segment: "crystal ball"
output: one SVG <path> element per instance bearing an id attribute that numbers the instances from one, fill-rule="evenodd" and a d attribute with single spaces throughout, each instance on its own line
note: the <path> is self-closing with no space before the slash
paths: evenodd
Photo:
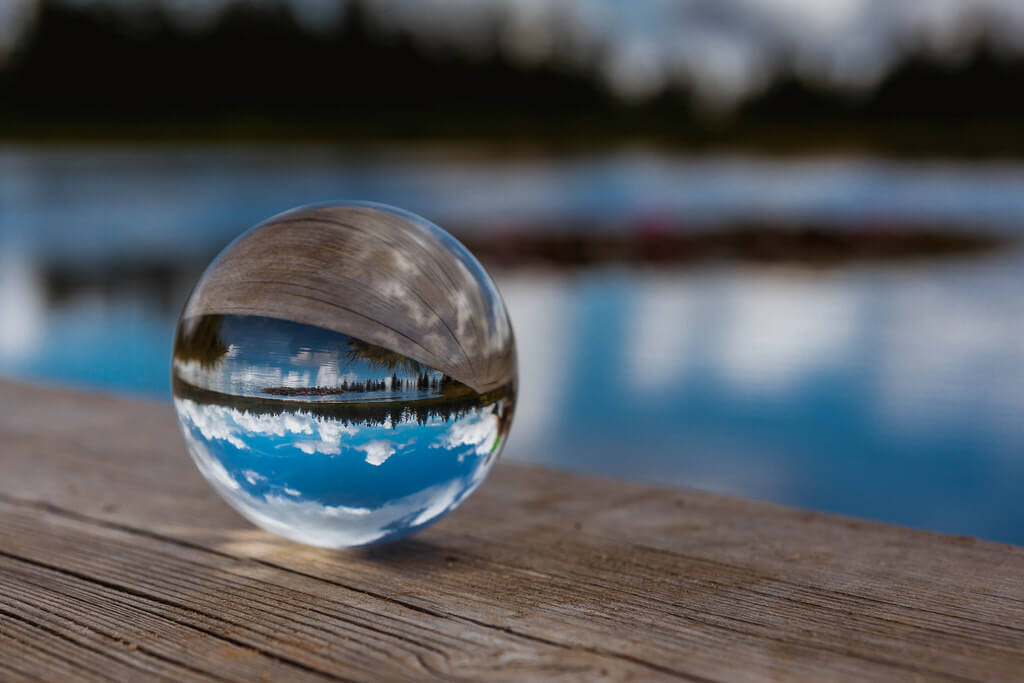
<path id="1" fill-rule="evenodd" d="M 236 238 L 206 269 L 186 302 L 176 330 L 172 361 L 172 392 L 187 449 L 202 475 L 229 504 L 258 526 L 297 541 L 322 547 L 349 547 L 395 540 L 431 524 L 458 506 L 480 485 L 505 445 L 515 405 L 517 374 L 515 343 L 510 320 L 496 286 L 475 258 L 447 232 L 419 216 L 391 207 L 366 203 L 337 203 L 302 207 L 273 217 Z"/>

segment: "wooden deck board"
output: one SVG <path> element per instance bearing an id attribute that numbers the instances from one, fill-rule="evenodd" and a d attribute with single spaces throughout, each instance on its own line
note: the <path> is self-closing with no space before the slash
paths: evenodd
<path id="1" fill-rule="evenodd" d="M 171 406 L 2 382 L 0 394 L 0 678 L 228 680 L 621 679 L 748 680 L 1010 680 L 1024 678 L 1024 549 L 871 523 L 691 491 L 660 489 L 510 464 L 500 464 L 482 489 L 453 515 L 410 540 L 370 550 L 330 551 L 299 546 L 254 529 L 221 501 L 199 476 L 184 450 Z"/>

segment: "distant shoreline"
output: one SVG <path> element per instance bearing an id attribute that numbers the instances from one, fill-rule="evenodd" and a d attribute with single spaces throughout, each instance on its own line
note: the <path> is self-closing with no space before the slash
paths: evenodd
<path id="1" fill-rule="evenodd" d="M 265 387 L 261 389 L 261 393 L 272 395 L 290 397 L 319 396 L 340 396 L 351 393 L 339 387 L 323 387 L 319 386 L 309 387 Z"/>
<path id="2" fill-rule="evenodd" d="M 662 124 L 612 130 L 586 121 L 563 121 L 555 123 L 486 121 L 486 125 L 463 121 L 460 127 L 437 126 L 413 131 L 374 121 L 329 120 L 237 121 L 214 118 L 188 121 L 138 120 L 73 121 L 44 117 L 21 120 L 0 115 L 0 144 L 67 145 L 83 144 L 124 145 L 146 144 L 232 146 L 255 144 L 280 145 L 333 145 L 349 150 L 444 148 L 466 156 L 500 155 L 513 158 L 583 154 L 616 149 L 655 148 L 664 153 L 697 156 L 711 154 L 739 154 L 777 158 L 820 156 L 868 155 L 891 159 L 1024 161 L 1024 139 L 1015 120 L 985 119 L 955 125 L 938 122 L 860 123 L 817 121 L 812 127 L 803 122 L 736 122 L 719 128 L 679 127 Z"/>
<path id="3" fill-rule="evenodd" d="M 215 404 L 258 415 L 292 413 L 300 411 L 349 423 L 363 423 L 382 424 L 388 422 L 397 423 L 404 416 L 420 419 L 437 416 L 443 419 L 456 418 L 471 410 L 487 407 L 514 394 L 514 388 L 508 385 L 487 393 L 458 396 L 436 396 L 420 399 L 402 399 L 394 401 L 361 402 L 357 401 L 306 401 L 258 396 L 239 396 L 197 387 L 172 374 L 172 395 L 178 399 L 187 399 L 203 404 Z"/>
<path id="4" fill-rule="evenodd" d="M 784 266 L 812 269 L 873 265 L 885 267 L 983 257 L 1009 251 L 1021 245 L 1021 237 L 983 230 L 918 228 L 905 224 L 845 229 L 810 225 L 806 227 L 769 225 L 697 230 L 686 230 L 685 225 L 655 225 L 628 226 L 614 233 L 588 232 L 572 225 L 548 225 L 487 233 L 451 226 L 455 235 L 488 268 L 513 270 L 519 268 L 546 268 L 569 271 L 580 268 L 610 266 L 671 268 L 681 270 L 728 265 L 751 266 Z M 66 262 L 41 263 L 41 276 L 49 300 L 63 301 L 86 289 L 114 293 L 130 287 L 161 294 L 169 307 L 179 306 L 177 295 L 168 294 L 179 281 L 194 281 L 213 254 L 200 254 L 192 259 L 167 261 L 155 256 L 111 263 L 103 261 L 78 264 Z"/>
<path id="5" fill-rule="evenodd" d="M 472 232 L 462 238 L 464 244 L 484 263 L 505 267 L 520 267 L 543 264 L 561 267 L 581 267 L 613 263 L 682 266 L 723 263 L 768 264 L 792 264 L 808 266 L 832 266 L 859 263 L 904 263 L 993 253 L 1010 247 L 1018 242 L 1016 238 L 984 231 L 919 229 L 903 225 L 884 225 L 853 229 L 827 229 L 807 226 L 740 225 L 729 229 L 687 230 L 685 224 L 653 223 L 614 233 L 588 232 L 575 230 L 509 232 L 475 237 Z"/>

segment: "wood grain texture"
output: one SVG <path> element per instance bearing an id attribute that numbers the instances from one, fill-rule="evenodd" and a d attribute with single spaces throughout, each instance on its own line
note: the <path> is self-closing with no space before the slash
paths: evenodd
<path id="1" fill-rule="evenodd" d="M 254 529 L 217 498 L 187 458 L 170 406 L 0 382 L 0 680 L 425 680 L 429 679 L 576 680 L 1020 680 L 1024 675 L 1024 549 L 853 520 L 697 492 L 660 489 L 501 463 L 479 493 L 452 515 L 413 539 L 377 549 L 337 552 L 299 546 Z"/>

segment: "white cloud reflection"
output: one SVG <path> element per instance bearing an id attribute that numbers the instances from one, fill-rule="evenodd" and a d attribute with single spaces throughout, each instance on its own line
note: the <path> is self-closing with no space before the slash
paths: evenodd
<path id="1" fill-rule="evenodd" d="M 218 459 L 211 455 L 205 444 L 200 441 L 188 430 L 183 430 L 184 437 L 189 451 L 198 468 L 203 476 L 217 487 L 226 495 L 231 492 L 241 490 L 241 485 L 226 469 Z"/>
<path id="2" fill-rule="evenodd" d="M 243 470 L 242 475 L 251 486 L 266 482 L 267 478 L 252 470 Z"/>
<path id="3" fill-rule="evenodd" d="M 313 368 L 298 370 L 238 361 L 239 347 L 232 345 L 226 355 L 214 367 L 203 367 L 198 361 L 175 359 L 174 364 L 175 371 L 184 381 L 195 386 L 217 392 L 233 394 L 250 394 L 262 392 L 265 388 L 274 387 L 300 388 L 314 386 Z M 335 386 L 340 383 L 340 379 L 356 379 L 354 374 L 339 375 L 336 366 L 325 365 L 316 370 L 316 386 Z"/>
<path id="4" fill-rule="evenodd" d="M 251 448 L 242 437 L 253 436 L 318 435 L 319 439 L 296 441 L 291 445 L 308 454 L 316 453 L 339 454 L 342 437 L 355 435 L 360 430 L 356 426 L 343 424 L 337 421 L 300 411 L 263 415 L 240 411 L 233 408 L 211 404 L 200 404 L 188 399 L 175 398 L 175 405 L 182 420 L 199 431 L 206 440 L 224 440 L 236 448 L 244 450 Z"/>
<path id="5" fill-rule="evenodd" d="M 220 406 L 199 404 L 187 399 L 174 399 L 180 420 L 197 429 L 205 440 L 225 440 L 237 449 L 249 449 L 248 445 L 240 438 L 242 430 L 233 418 L 231 410 Z M 190 430 L 185 430 L 188 436 Z"/>
<path id="6" fill-rule="evenodd" d="M 390 458 L 396 451 L 396 446 L 394 442 L 383 440 L 374 440 L 356 447 L 357 450 L 361 450 L 366 453 L 365 463 L 375 466 L 380 466 Z"/>
<path id="7" fill-rule="evenodd" d="M 514 322 L 519 364 L 519 377 L 514 446 L 526 452 L 545 436 L 546 431 L 557 417 L 563 399 L 566 376 L 570 372 L 572 316 L 575 310 L 570 290 L 564 277 L 549 273 L 519 271 L 514 273 L 498 273 L 500 289 L 510 315 Z"/>
<path id="8" fill-rule="evenodd" d="M 320 387 L 334 387 L 341 386 L 346 381 L 350 383 L 358 381 L 362 378 L 353 371 L 341 372 L 336 363 L 325 363 L 318 368 L 314 385 Z M 390 387 L 390 377 L 386 379 Z"/>
<path id="9" fill-rule="evenodd" d="M 391 526 L 404 525 L 420 526 L 449 511 L 461 499 L 462 481 L 450 484 L 433 486 L 399 500 L 374 508 L 323 505 L 315 501 L 297 501 L 281 496 L 268 496 L 264 499 L 248 496 L 237 496 L 229 498 L 234 507 L 256 524 L 268 530 L 304 543 L 327 547 L 362 545 L 371 543 L 391 533 Z"/>
<path id="10" fill-rule="evenodd" d="M 11 358 L 17 359 L 34 352 L 44 333 L 46 315 L 43 286 L 35 266 L 25 255 L 12 251 L 0 250 L 0 360 Z"/>
<path id="11" fill-rule="evenodd" d="M 698 317 L 703 308 L 701 302 L 706 292 L 696 290 L 698 280 L 681 279 L 678 275 L 658 275 L 644 280 L 637 286 L 634 297 L 633 319 L 628 328 L 629 339 L 625 347 L 630 350 L 627 358 L 628 376 L 640 393 L 666 388 L 678 381 L 688 363 L 693 361 L 698 333 Z"/>
<path id="12" fill-rule="evenodd" d="M 722 306 L 721 331 L 715 347 L 719 372 L 733 387 L 748 392 L 775 392 L 787 389 L 812 373 L 843 361 L 850 352 L 860 329 L 860 305 L 856 294 L 840 276 L 799 276 L 794 273 L 776 274 L 753 271 L 736 279 L 735 283 L 726 293 Z"/>
<path id="13" fill-rule="evenodd" d="M 432 486 L 377 507 L 367 507 L 324 504 L 314 500 L 302 500 L 302 491 L 287 486 L 273 487 L 268 495 L 253 495 L 241 484 L 242 479 L 251 486 L 268 484 L 267 477 L 249 469 L 241 470 L 235 478 L 212 453 L 202 439 L 220 439 L 240 449 L 249 447 L 239 438 L 240 422 L 257 434 L 271 435 L 319 433 L 322 440 L 302 442 L 313 444 L 308 452 L 331 451 L 349 429 L 308 415 L 254 416 L 221 406 L 197 404 L 193 401 L 175 398 L 175 402 L 186 427 L 183 431 L 188 448 L 199 470 L 236 510 L 261 527 L 301 542 L 328 547 L 359 545 L 370 543 L 392 533 L 393 529 L 426 524 L 456 506 L 475 489 L 483 479 L 491 463 L 482 463 L 464 477 Z M 473 430 L 466 419 L 457 421 L 448 430 L 451 445 L 472 445 L 488 450 L 497 435 L 497 419 L 485 412 L 484 429 Z M 373 466 L 380 466 L 405 446 L 386 440 L 373 440 L 353 447 L 366 453 L 365 462 Z"/>
<path id="14" fill-rule="evenodd" d="M 326 547 L 350 546 L 368 544 L 388 535 L 395 526 L 418 526 L 429 522 L 458 505 L 473 489 L 478 481 L 468 483 L 461 480 L 433 486 L 375 508 L 323 504 L 316 501 L 298 500 L 279 495 L 261 497 L 249 495 L 206 450 L 202 444 L 192 440 L 188 445 L 198 447 L 193 453 L 200 471 L 219 488 L 227 501 L 246 518 L 265 529 L 304 543 Z M 298 496 L 300 492 L 285 488 L 284 492 L 290 496 Z"/>
<path id="15" fill-rule="evenodd" d="M 863 331 L 863 294 L 842 275 L 818 275 L 769 269 L 736 269 L 713 275 L 660 274 L 644 280 L 636 289 L 626 345 L 626 376 L 634 391 L 641 394 L 678 388 L 689 370 L 706 370 L 737 393 L 765 395 L 786 392 L 825 369 L 846 364 Z"/>
<path id="16" fill-rule="evenodd" d="M 477 455 L 486 455 L 490 453 L 499 437 L 499 426 L 497 416 L 491 412 L 485 411 L 478 415 L 471 415 L 455 421 L 442 436 L 436 446 L 449 450 L 465 446 L 473 447 Z M 459 461 L 463 460 L 464 456 L 460 454 Z"/>
<path id="17" fill-rule="evenodd" d="M 927 429 L 939 422 L 952 419 L 977 421 L 989 428 L 1019 432 L 1024 406 L 1024 304 L 1019 281 L 985 283 L 983 279 L 962 275 L 942 281 L 936 278 L 897 282 L 887 300 L 891 307 L 880 360 L 880 406 L 886 419 L 905 428 Z"/>

